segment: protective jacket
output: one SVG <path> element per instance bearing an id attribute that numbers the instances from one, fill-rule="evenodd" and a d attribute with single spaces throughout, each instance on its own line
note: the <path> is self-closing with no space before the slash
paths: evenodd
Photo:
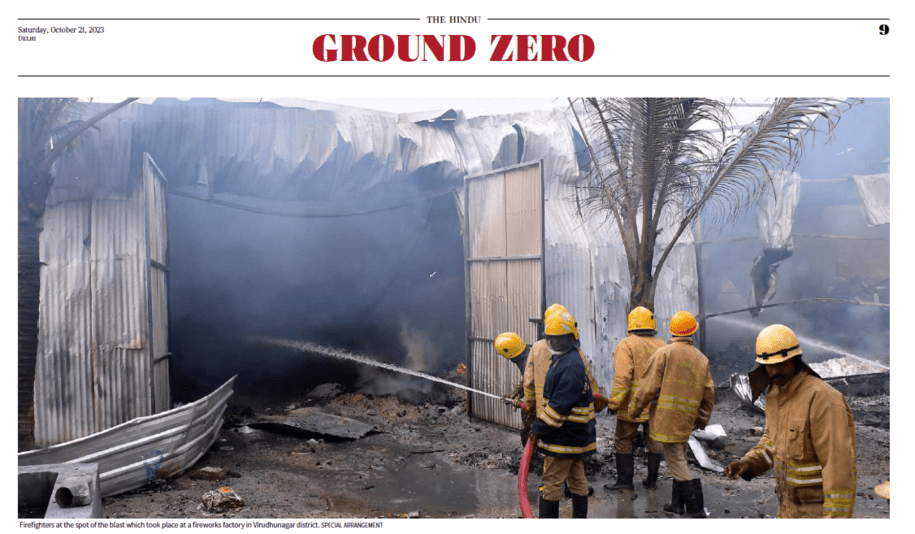
<path id="1" fill-rule="evenodd" d="M 853 417 L 850 409 L 842 394 L 819 378 L 814 372 L 802 365 L 794 377 L 784 386 L 771 385 L 767 391 L 765 404 L 766 430 L 759 443 L 743 457 L 751 463 L 751 469 L 742 476 L 748 480 L 765 472 L 774 467 L 779 504 L 778 517 L 853 517 L 856 488 L 856 443 Z"/>
<path id="2" fill-rule="evenodd" d="M 591 381 L 586 372 L 583 362 L 577 349 L 573 348 L 560 355 L 552 355 L 551 364 L 547 373 L 543 393 L 543 407 L 533 425 L 532 430 L 538 440 L 538 447 L 543 454 L 563 458 L 581 458 L 596 452 L 596 430 Z"/>
<path id="3" fill-rule="evenodd" d="M 649 436 L 656 441 L 663 443 L 675 443 L 686 442 L 694 428 L 704 428 L 710 418 L 714 402 L 714 384 L 710 373 L 708 360 L 693 344 L 692 338 L 675 336 L 670 342 L 657 350 L 649 359 L 647 368 L 640 378 L 638 389 L 632 399 L 629 409 L 630 417 L 637 418 L 651 401 L 649 416 Z"/>
<path id="4" fill-rule="evenodd" d="M 647 367 L 648 360 L 655 351 L 665 345 L 664 341 L 653 335 L 640 335 L 631 333 L 620 341 L 614 354 L 614 379 L 608 405 L 609 409 L 617 412 L 617 419 L 633 422 L 643 422 L 648 420 L 649 415 L 646 411 L 637 418 L 630 417 L 628 410 L 632 398 L 639 385 L 639 379 Z"/>
<path id="5" fill-rule="evenodd" d="M 535 414 L 539 415 L 543 405 L 543 394 L 546 375 L 551 362 L 552 355 L 544 338 L 533 344 L 530 348 L 530 353 L 528 357 L 523 375 L 524 400 L 527 405 L 535 407 Z M 592 374 L 586 356 L 580 349 L 576 349 L 580 355 L 594 394 L 602 394 L 599 386 Z"/>

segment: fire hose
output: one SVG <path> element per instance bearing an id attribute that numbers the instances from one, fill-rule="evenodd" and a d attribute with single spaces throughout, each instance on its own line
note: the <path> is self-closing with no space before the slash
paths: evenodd
<path id="1" fill-rule="evenodd" d="M 534 517 L 531 511 L 528 492 L 528 475 L 531 459 L 535 446 L 535 439 L 529 438 L 526 443 L 521 459 L 519 467 L 518 490 L 518 496 L 523 518 L 532 518 Z M 520 408 L 526 410 L 527 406 L 522 402 Z"/>

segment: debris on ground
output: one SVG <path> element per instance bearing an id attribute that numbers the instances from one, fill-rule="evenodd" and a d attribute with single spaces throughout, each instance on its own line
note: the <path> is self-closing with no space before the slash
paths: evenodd
<path id="1" fill-rule="evenodd" d="M 219 467 L 203 467 L 198 469 L 194 469 L 189 475 L 191 479 L 200 480 L 212 480 L 217 481 L 224 480 L 228 475 L 227 469 Z"/>
<path id="2" fill-rule="evenodd" d="M 887 372 L 886 368 L 877 364 L 872 364 L 859 360 L 846 357 L 841 357 L 819 362 L 809 363 L 808 365 L 822 378 L 829 378 L 854 375 Z"/>
<path id="3" fill-rule="evenodd" d="M 252 518 L 405 518 L 415 511 L 425 518 L 521 518 L 516 485 L 522 450 L 519 431 L 469 417 L 464 393 L 451 388 L 409 398 L 348 392 L 319 403 L 280 397 L 269 407 L 254 409 L 241 397 L 227 408 L 226 421 L 219 439 L 200 460 L 195 468 L 227 468 L 234 492 L 247 497 L 243 507 L 216 512 L 201 505 L 201 493 L 219 488 L 216 483 L 184 474 L 164 484 L 104 499 L 103 512 L 109 518 L 202 517 L 217 513 Z M 664 518 L 663 505 L 670 500 L 671 478 L 663 462 L 657 490 L 645 490 L 639 482 L 647 471 L 644 439 L 639 434 L 635 448 L 636 490 L 627 494 L 600 489 L 617 478 L 613 439 L 616 419 L 604 412 L 597 417 L 598 451 L 584 462 L 589 485 L 596 490 L 589 502 L 589 517 Z M 858 486 L 855 517 L 889 517 L 889 501 L 878 496 L 873 489 L 889 479 L 889 395 L 848 398 L 856 421 Z M 739 459 L 758 442 L 766 416 L 750 408 L 728 389 L 717 395 L 712 417 L 700 442 L 710 461 L 721 467 Z M 774 516 L 777 506 L 774 478 L 768 473 L 749 482 L 728 480 L 720 473 L 690 466 L 691 473 L 702 480 L 706 507 L 712 517 L 753 518 Z M 356 420 L 378 429 L 360 438 L 348 440 L 296 436 L 264 430 L 250 424 L 270 416 L 285 417 L 302 408 L 311 408 L 338 417 Z M 530 494 L 534 499 L 542 474 L 542 455 L 534 454 L 530 470 Z M 571 517 L 570 499 L 562 500 L 561 517 Z"/>
<path id="4" fill-rule="evenodd" d="M 201 498 L 202 502 L 200 506 L 204 510 L 215 513 L 220 513 L 228 510 L 240 508 L 244 505 L 243 501 L 231 487 L 221 487 L 216 490 L 210 491 L 204 494 Z"/>
<path id="5" fill-rule="evenodd" d="M 328 438 L 357 439 L 377 430 L 375 426 L 354 419 L 328 414 L 315 407 L 305 407 L 303 408 L 296 408 L 281 416 L 268 416 L 250 423 L 246 426 L 267 430 L 290 433 L 308 436 L 316 435 Z"/>

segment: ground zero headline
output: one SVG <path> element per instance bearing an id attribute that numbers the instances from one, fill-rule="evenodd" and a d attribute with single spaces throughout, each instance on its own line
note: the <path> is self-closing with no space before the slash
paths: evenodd
<path id="1" fill-rule="evenodd" d="M 395 35 L 379 34 L 369 37 L 351 34 L 321 34 L 313 40 L 312 49 L 315 59 L 322 62 L 386 62 L 392 60 L 404 62 L 428 61 L 449 62 L 464 62 L 476 57 L 477 42 L 470 35 Z M 592 58 L 595 52 L 595 41 L 585 33 L 568 37 L 553 34 L 537 35 L 492 35 L 490 39 L 489 62 L 584 62 Z"/>

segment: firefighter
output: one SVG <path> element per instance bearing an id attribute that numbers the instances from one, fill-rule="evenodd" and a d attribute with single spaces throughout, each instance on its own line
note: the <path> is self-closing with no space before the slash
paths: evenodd
<path id="1" fill-rule="evenodd" d="M 535 419 L 542 409 L 543 405 L 543 390 L 547 371 L 550 365 L 552 356 L 545 339 L 540 339 L 531 346 L 523 377 L 524 402 L 528 409 L 532 411 L 530 415 Z M 580 355 L 591 384 L 596 414 L 605 409 L 607 400 L 592 373 L 586 355 L 580 348 L 580 333 L 574 317 L 570 315 L 573 323 L 574 339 L 574 345 Z M 555 303 L 548 307 L 544 313 L 544 325 L 551 315 L 558 313 L 569 313 L 565 306 Z M 566 488 L 564 494 L 571 499 L 571 492 Z M 589 488 L 588 492 L 589 496 L 593 494 L 593 488 Z"/>
<path id="2" fill-rule="evenodd" d="M 526 364 L 531 350 L 518 334 L 511 332 L 506 332 L 496 337 L 494 344 L 497 352 L 502 356 L 516 365 L 523 379 Z M 520 432 L 522 447 L 525 446 L 531 431 L 531 427 L 536 415 L 534 410 L 523 409 L 521 413 L 522 421 L 522 428 Z M 523 380 L 517 383 L 510 394 L 504 397 L 505 402 L 513 406 L 515 410 L 521 407 L 524 396 Z"/>
<path id="3" fill-rule="evenodd" d="M 584 458 L 596 452 L 596 430 L 591 378 L 586 371 L 583 359 L 575 346 L 575 320 L 567 311 L 552 314 L 545 321 L 544 332 L 547 346 L 551 356 L 551 362 L 545 378 L 542 396 L 543 404 L 533 425 L 532 430 L 537 439 L 537 447 L 544 456 L 543 490 L 539 503 L 539 518 L 558 518 L 563 481 L 567 484 L 571 493 L 573 518 L 586 518 L 588 513 L 588 485 L 584 469 Z"/>
<path id="4" fill-rule="evenodd" d="M 692 336 L 699 328 L 693 314 L 680 310 L 671 318 L 669 327 L 672 338 L 668 344 L 661 347 L 650 357 L 629 408 L 629 416 L 637 420 L 645 408 L 651 403 L 649 415 L 649 437 L 662 445 L 664 457 L 673 479 L 671 503 L 663 505 L 666 512 L 697 518 L 706 518 L 700 478 L 691 479 L 686 459 L 686 450 L 688 438 L 694 429 L 704 429 L 710 418 L 714 402 L 714 385 L 709 369 L 709 361 L 693 344 Z"/>
<path id="5" fill-rule="evenodd" d="M 542 395 L 546 373 L 550 364 L 551 354 L 544 338 L 532 344 L 523 375 L 524 403 L 537 414 L 542 406 Z M 586 355 L 580 348 L 580 333 L 573 315 L 574 343 L 576 348 L 580 354 L 591 383 L 595 404 L 595 411 L 599 413 L 606 408 L 607 400 L 592 373 Z M 569 312 L 563 305 L 556 303 L 547 308 L 544 313 L 544 324 L 553 313 Z"/>
<path id="6" fill-rule="evenodd" d="M 618 343 L 614 356 L 614 380 L 607 406 L 611 413 L 616 413 L 616 428 L 614 437 L 617 473 L 617 480 L 613 486 L 605 485 L 606 490 L 634 490 L 633 480 L 634 468 L 633 443 L 640 427 L 646 442 L 648 467 L 648 476 L 642 483 L 645 488 L 655 488 L 662 455 L 662 446 L 651 438 L 648 431 L 648 413 L 643 413 L 639 418 L 633 418 L 627 410 L 639 383 L 639 378 L 647 366 L 648 359 L 656 350 L 664 345 L 664 341 L 657 337 L 655 317 L 652 312 L 644 307 L 640 306 L 633 309 L 628 316 L 628 335 Z"/>
<path id="7" fill-rule="evenodd" d="M 756 343 L 756 362 L 761 365 L 749 374 L 754 401 L 763 390 L 767 390 L 765 406 L 766 429 L 758 444 L 741 459 L 728 465 L 724 474 L 729 478 L 750 480 L 773 467 L 776 480 L 776 493 L 779 499 L 778 517 L 830 517 L 849 518 L 853 516 L 856 487 L 856 439 L 852 413 L 843 395 L 822 380 L 801 358 L 802 351 L 795 333 L 785 325 L 773 324 L 759 332 Z"/>

